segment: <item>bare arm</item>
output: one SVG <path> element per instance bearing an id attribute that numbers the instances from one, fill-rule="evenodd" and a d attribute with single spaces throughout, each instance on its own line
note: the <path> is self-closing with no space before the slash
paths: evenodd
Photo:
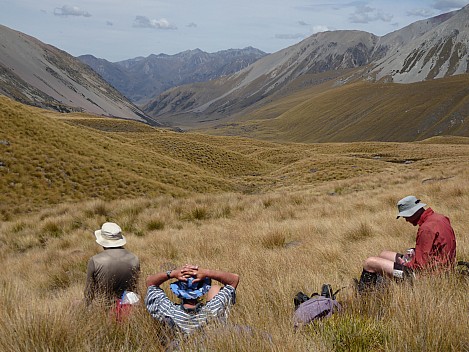
<path id="1" fill-rule="evenodd" d="M 236 288 L 239 282 L 239 275 L 233 273 L 215 270 L 199 268 L 194 276 L 197 276 L 195 282 L 202 280 L 206 277 L 213 279 L 225 285 L 229 285 Z"/>
<path id="2" fill-rule="evenodd" d="M 146 280 L 146 287 L 153 286 L 159 286 L 166 281 L 172 278 L 182 281 L 187 281 L 187 277 L 188 278 L 193 275 L 189 274 L 192 270 L 196 270 L 199 268 L 196 266 L 186 265 L 180 268 L 172 270 L 168 276 L 167 272 L 162 272 L 151 275 L 148 276 Z"/>
<path id="3" fill-rule="evenodd" d="M 161 272 L 147 277 L 146 282 L 147 287 L 152 286 L 159 286 L 166 281 L 172 278 L 182 281 L 186 281 L 190 276 L 195 278 L 194 282 L 200 281 L 207 277 L 211 279 L 215 280 L 225 285 L 229 285 L 236 288 L 239 282 L 239 275 L 233 273 L 216 270 L 206 269 L 200 268 L 197 266 L 187 264 L 182 267 L 171 271 L 169 279 L 166 272 Z"/>

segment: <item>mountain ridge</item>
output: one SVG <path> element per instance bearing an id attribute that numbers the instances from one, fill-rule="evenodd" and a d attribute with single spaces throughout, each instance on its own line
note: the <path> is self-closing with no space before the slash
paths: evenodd
<path id="1" fill-rule="evenodd" d="M 380 82 L 415 83 L 427 80 L 440 79 L 468 72 L 469 50 L 469 29 L 466 24 L 469 20 L 469 5 L 462 9 L 417 22 L 381 37 L 363 31 L 333 31 L 317 33 L 294 45 L 262 58 L 237 73 L 214 81 L 177 87 L 164 92 L 144 107 L 144 111 L 165 123 L 187 129 L 199 129 L 209 133 L 219 134 L 209 126 L 219 128 L 227 132 L 227 126 L 234 123 L 240 126 L 253 115 L 259 116 L 264 108 L 280 97 L 313 88 L 317 84 L 328 82 L 323 88 L 331 91 L 338 87 L 360 81 Z M 252 125 L 237 130 L 247 136 Z M 335 116 L 337 112 L 331 106 L 330 115 Z M 418 57 L 426 58 L 419 62 Z M 308 124 L 315 121 L 303 121 Z"/>
<path id="2" fill-rule="evenodd" d="M 80 111 L 109 116 L 132 119 L 156 125 L 159 124 L 133 104 L 92 70 L 64 51 L 44 43 L 33 37 L 0 25 L 0 93 L 27 104 L 64 112 Z"/>
<path id="3" fill-rule="evenodd" d="M 383 116 L 400 123 L 399 115 L 411 110 L 417 114 L 413 120 L 420 121 L 421 126 L 409 134 L 392 134 L 392 141 L 413 140 L 448 134 L 466 135 L 465 121 L 468 111 L 464 80 L 450 80 L 453 76 L 466 74 L 469 70 L 469 5 L 460 10 L 419 21 L 381 37 L 364 31 L 346 30 L 316 33 L 297 44 L 268 55 L 253 48 L 231 49 L 210 55 L 198 49 L 184 51 L 176 55 L 158 54 L 126 60 L 112 66 L 115 75 L 125 80 L 129 68 L 135 69 L 140 75 L 153 77 L 148 82 L 155 82 L 153 65 L 175 74 L 181 66 L 174 66 L 175 60 L 184 65 L 186 71 L 180 71 L 181 82 L 191 74 L 204 76 L 203 81 L 174 87 L 165 91 L 145 105 L 141 110 L 127 100 L 111 86 L 85 64 L 58 49 L 42 43 L 18 32 L 2 28 L 9 36 L 10 41 L 19 40 L 17 51 L 9 54 L 4 45 L 0 51 L 1 92 L 20 101 L 61 111 L 87 111 L 99 115 L 125 117 L 155 125 L 159 124 L 189 130 L 193 129 L 213 134 L 225 133 L 233 135 L 301 142 L 370 140 L 370 138 L 386 141 L 390 138 L 383 129 L 367 134 Z M 232 61 L 244 67 L 231 74 L 227 73 L 224 59 L 218 60 L 220 78 L 210 79 L 213 72 L 206 67 L 213 65 L 214 56 L 229 54 Z M 407 89 L 396 89 L 392 84 L 412 84 L 416 91 L 409 94 Z M 107 60 L 86 56 L 82 59 L 94 60 L 106 70 Z M 313 129 L 328 130 L 324 135 L 301 133 Z M 248 53 L 263 56 L 253 58 L 253 63 L 247 65 L 245 58 Z M 352 89 L 359 86 L 362 96 L 354 95 Z M 377 96 L 373 90 L 380 88 L 384 96 Z M 334 132 L 338 126 L 349 126 L 338 133 Z M 353 125 L 345 122 L 353 114 Z M 32 59 L 25 60 L 29 49 Z M 354 86 L 358 82 L 372 83 Z M 416 101 L 408 101 L 411 95 Z M 439 127 L 433 125 L 437 120 Z"/>
<path id="4" fill-rule="evenodd" d="M 162 54 L 152 54 L 147 57 L 141 57 L 120 61 L 114 63 L 88 55 L 78 56 L 79 60 L 88 65 L 97 72 L 107 81 L 136 104 L 143 105 L 149 100 L 170 88 L 190 83 L 202 82 L 233 74 L 267 54 L 252 47 L 247 47 L 243 49 L 229 49 L 212 53 L 208 53 L 198 49 L 184 51 L 174 55 Z"/>

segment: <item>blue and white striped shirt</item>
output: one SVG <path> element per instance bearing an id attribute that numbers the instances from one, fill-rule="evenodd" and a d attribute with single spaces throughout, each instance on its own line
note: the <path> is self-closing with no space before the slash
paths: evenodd
<path id="1" fill-rule="evenodd" d="M 229 307 L 235 302 L 235 288 L 227 284 L 208 302 L 197 312 L 192 314 L 185 311 L 180 304 L 176 304 L 171 301 L 160 287 L 154 286 L 149 286 L 147 292 L 145 299 L 146 308 L 153 317 L 160 321 L 171 321 L 185 333 L 189 334 L 195 330 L 203 326 L 211 319 L 218 319 L 222 321 L 226 320 Z"/>

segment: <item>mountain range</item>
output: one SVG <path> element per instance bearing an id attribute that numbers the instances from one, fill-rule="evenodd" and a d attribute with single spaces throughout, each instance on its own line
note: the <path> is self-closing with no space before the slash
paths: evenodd
<path id="1" fill-rule="evenodd" d="M 245 118 L 257 109 L 261 109 L 281 97 L 322 85 L 321 93 L 360 81 L 398 83 L 413 83 L 448 77 L 468 72 L 469 5 L 459 10 L 417 22 L 382 37 L 360 31 L 335 31 L 318 33 L 293 46 L 264 57 L 237 73 L 214 81 L 176 87 L 165 92 L 143 107 L 144 111 L 163 122 L 193 128 L 202 123 L 220 124 L 227 120 L 233 121 L 233 116 Z M 335 116 L 333 108 L 329 115 Z M 288 110 L 289 105 L 280 112 Z M 313 120 L 314 112 L 309 119 Z"/>
<path id="2" fill-rule="evenodd" d="M 231 50 L 210 54 L 197 50 L 188 51 L 175 55 L 155 55 L 113 63 L 90 56 L 74 58 L 62 51 L 21 33 L 2 27 L 0 53 L 0 93 L 29 104 L 64 111 L 82 111 L 107 116 L 116 116 L 213 134 L 236 135 L 280 141 L 314 142 L 372 140 L 385 141 L 410 141 L 448 134 L 467 136 L 466 118 L 469 112 L 469 49 L 469 5 L 459 10 L 417 22 L 381 37 L 363 31 L 343 30 L 317 33 L 297 44 L 271 54 L 266 54 L 254 48 Z M 96 74 L 84 62 L 95 68 Z"/>
<path id="3" fill-rule="evenodd" d="M 233 49 L 225 50 L 214 53 L 208 53 L 199 49 L 189 50 L 173 55 L 160 54 L 126 60 L 113 63 L 90 55 L 78 56 L 79 60 L 88 65 L 108 82 L 136 104 L 143 105 L 166 90 L 178 86 L 190 83 L 203 82 L 232 74 L 246 67 L 267 54 L 255 48 L 250 47 L 242 49 Z"/>

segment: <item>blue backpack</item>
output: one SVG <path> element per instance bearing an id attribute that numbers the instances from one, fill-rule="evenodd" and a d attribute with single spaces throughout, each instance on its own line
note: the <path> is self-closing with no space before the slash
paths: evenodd
<path id="1" fill-rule="evenodd" d="M 294 298 L 295 310 L 293 318 L 294 326 L 296 328 L 310 323 L 317 320 L 329 317 L 336 312 L 341 310 L 341 306 L 337 301 L 335 297 L 337 293 L 340 289 L 333 293 L 330 285 L 324 284 L 321 291 L 321 295 L 314 293 L 310 298 L 300 291 Z"/>

